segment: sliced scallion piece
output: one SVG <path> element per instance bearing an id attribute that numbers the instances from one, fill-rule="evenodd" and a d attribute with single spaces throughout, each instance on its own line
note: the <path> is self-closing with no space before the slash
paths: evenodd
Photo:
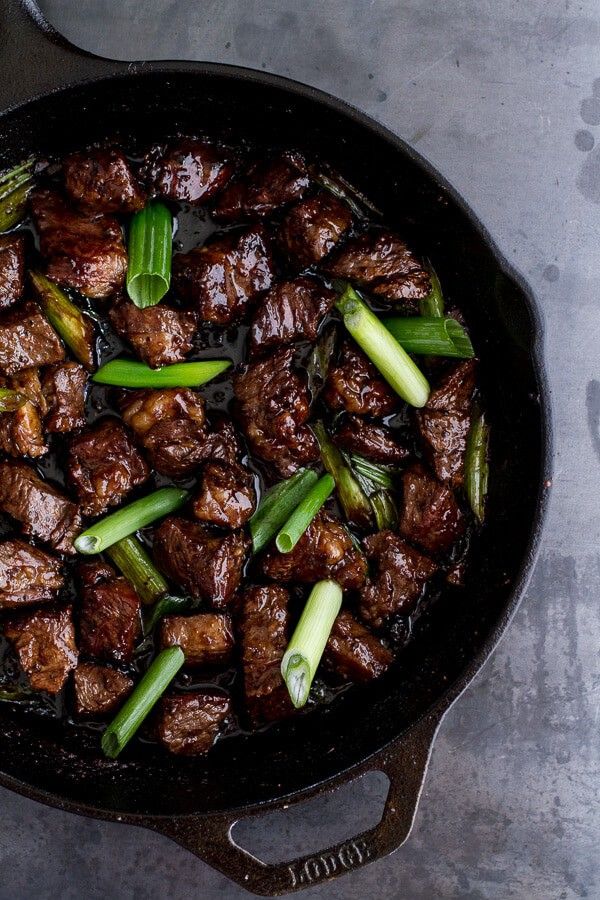
<path id="1" fill-rule="evenodd" d="M 67 345 L 77 360 L 89 370 L 94 368 L 94 358 L 93 351 L 95 339 L 94 327 L 89 317 L 82 312 L 59 286 L 38 272 L 31 272 L 30 275 L 37 299 L 47 319 Z"/>
<path id="2" fill-rule="evenodd" d="M 372 523 L 372 510 L 367 496 L 339 450 L 332 442 L 322 422 L 317 422 L 312 426 L 319 443 L 322 462 L 325 468 L 335 480 L 337 495 L 346 517 L 349 522 L 363 528 L 369 528 Z"/>
<path id="3" fill-rule="evenodd" d="M 193 387 L 199 386 L 209 381 L 225 371 L 232 365 L 230 360 L 212 360 L 178 363 L 153 369 L 141 362 L 125 359 L 114 359 L 101 366 L 92 378 L 95 382 L 127 388 L 148 388 Z"/>
<path id="4" fill-rule="evenodd" d="M 385 326 L 407 353 L 418 355 L 439 356 L 457 358 L 474 358 L 474 351 L 469 337 L 459 322 L 450 317 L 443 318 L 415 317 L 389 317 L 381 320 Z"/>
<path id="5" fill-rule="evenodd" d="M 465 488 L 470 505 L 474 514 L 480 523 L 484 521 L 485 511 L 485 503 L 487 492 L 489 468 L 488 461 L 489 433 L 489 427 L 482 412 L 475 411 L 472 418 L 470 430 L 468 436 L 465 457 Z"/>
<path id="6" fill-rule="evenodd" d="M 125 506 L 95 523 L 79 535 L 73 543 L 78 552 L 86 554 L 96 554 L 102 552 L 123 538 L 146 526 L 181 507 L 189 497 L 189 492 L 180 488 L 169 487 L 160 489 Z"/>
<path id="7" fill-rule="evenodd" d="M 27 397 L 15 390 L 7 388 L 0 388 L 0 413 L 11 412 L 16 410 L 23 406 L 27 401 Z"/>
<path id="8" fill-rule="evenodd" d="M 278 550 L 282 553 L 287 553 L 291 552 L 335 487 L 335 482 L 330 474 L 326 474 L 317 481 L 301 501 L 282 527 L 277 535 L 275 543 Z"/>
<path id="9" fill-rule="evenodd" d="M 142 544 L 132 533 L 118 541 L 107 549 L 108 555 L 131 584 L 144 604 L 153 604 L 168 592 L 168 584 L 161 574 L 156 568 Z"/>
<path id="10" fill-rule="evenodd" d="M 249 521 L 249 527 L 252 540 L 254 553 L 260 552 L 275 535 L 301 501 L 318 479 L 317 474 L 311 469 L 301 469 L 285 481 L 279 483 L 264 494 L 257 509 Z"/>
<path id="11" fill-rule="evenodd" d="M 106 756 L 113 759 L 118 756 L 133 736 L 184 663 L 185 658 L 182 649 L 177 646 L 162 650 L 155 658 L 144 675 L 122 707 L 103 733 L 101 741 L 102 750 Z"/>
<path id="12" fill-rule="evenodd" d="M 281 672 L 293 704 L 297 708 L 304 706 L 307 701 L 312 683 L 332 628 L 341 607 L 342 599 L 342 589 L 336 581 L 324 580 L 314 585 L 282 660 Z"/>
<path id="13" fill-rule="evenodd" d="M 369 499 L 373 510 L 377 527 L 381 531 L 395 529 L 398 522 L 398 511 L 392 494 L 389 490 L 381 489 L 372 494 Z"/>
<path id="14" fill-rule="evenodd" d="M 173 225 L 171 213 L 165 205 L 158 201 L 150 201 L 145 208 L 134 215 L 130 224 L 128 251 L 127 290 L 132 302 L 141 309 L 156 305 L 169 290 L 171 274 L 172 240 Z"/>
<path id="15" fill-rule="evenodd" d="M 352 287 L 348 284 L 335 305 L 342 315 L 344 324 L 352 336 L 396 393 L 412 406 L 420 408 L 426 404 L 430 391 L 427 379 L 400 345 Z"/>
<path id="16" fill-rule="evenodd" d="M 34 184 L 33 170 L 35 162 L 32 157 L 12 169 L 0 174 L 0 232 L 6 231 L 18 224 L 25 217 L 27 197 Z"/>
<path id="17" fill-rule="evenodd" d="M 443 317 L 444 313 L 444 300 L 440 282 L 435 271 L 431 265 L 427 265 L 431 280 L 431 290 L 427 297 L 418 302 L 421 316 L 426 317 Z"/>

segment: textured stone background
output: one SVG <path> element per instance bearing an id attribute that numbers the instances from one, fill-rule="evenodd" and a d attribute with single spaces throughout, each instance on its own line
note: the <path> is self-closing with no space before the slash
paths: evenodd
<path id="1" fill-rule="evenodd" d="M 416 146 L 467 199 L 507 256 L 530 281 L 546 319 L 546 344 L 555 415 L 556 455 L 553 497 L 541 555 L 531 586 L 509 633 L 491 661 L 446 718 L 436 744 L 413 835 L 396 855 L 304 896 L 345 900 L 356 898 L 523 898 L 537 900 L 600 897 L 600 835 L 598 711 L 600 707 L 598 482 L 600 455 L 600 264 L 598 218 L 600 198 L 600 8 L 597 0 L 327 0 L 119 0 L 42 0 L 43 11 L 68 38 L 87 49 L 124 59 L 186 57 L 260 67 L 319 86 L 361 107 Z M 196 859 L 157 835 L 52 811 L 0 790 L 0 898 L 40 898 L 234 898 L 248 896 Z M 282 857 L 287 850 L 312 849 L 375 819 L 381 806 L 382 783 L 373 776 L 336 797 L 263 820 L 245 830 L 246 844 Z"/>

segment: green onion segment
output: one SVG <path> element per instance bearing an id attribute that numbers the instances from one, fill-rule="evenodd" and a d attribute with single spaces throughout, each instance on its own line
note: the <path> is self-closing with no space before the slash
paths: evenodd
<path id="1" fill-rule="evenodd" d="M 307 701 L 312 683 L 332 628 L 341 607 L 342 599 L 342 589 L 335 581 L 323 580 L 314 585 L 282 660 L 281 672 L 293 704 L 297 708 L 304 706 Z"/>
<path id="2" fill-rule="evenodd" d="M 134 304 L 140 308 L 144 308 L 156 305 L 169 290 L 171 277 L 172 239 L 173 225 L 171 213 L 165 205 L 158 201 L 150 201 L 143 210 L 136 213 L 132 218 L 129 233 L 127 282 L 127 291 Z"/>
<path id="3" fill-rule="evenodd" d="M 184 663 L 184 654 L 180 647 L 176 646 L 164 650 L 157 655 L 140 681 L 115 717 L 107 727 L 102 736 L 101 742 L 102 750 L 106 756 L 113 759 L 117 757 L 138 729 Z"/>
<path id="4" fill-rule="evenodd" d="M 345 327 L 396 393 L 412 406 L 420 408 L 426 405 L 431 390 L 426 378 L 409 356 L 351 286 L 347 284 L 336 305 L 342 316 Z"/>
<path id="5" fill-rule="evenodd" d="M 112 360 L 101 366 L 93 376 L 95 382 L 127 388 L 166 388 L 199 386 L 213 379 L 228 369 L 232 365 L 230 360 L 213 360 L 178 363 L 154 369 L 141 362 L 120 358 Z"/>
<path id="6" fill-rule="evenodd" d="M 271 488 L 262 498 L 258 507 L 249 522 L 249 527 L 252 540 L 254 553 L 260 552 L 276 534 L 319 478 L 313 470 L 307 469 L 301 469 L 289 478 Z"/>
<path id="7" fill-rule="evenodd" d="M 296 545 L 300 538 L 308 528 L 320 509 L 332 492 L 336 483 L 330 474 L 324 474 L 311 488 L 287 520 L 278 533 L 275 541 L 277 549 L 282 553 L 289 553 Z"/>
<path id="8" fill-rule="evenodd" d="M 84 554 L 96 554 L 102 552 L 125 537 L 146 526 L 181 507 L 189 497 L 189 491 L 172 487 L 166 487 L 158 490 L 125 506 L 95 523 L 79 535 L 74 542 L 75 549 Z"/>

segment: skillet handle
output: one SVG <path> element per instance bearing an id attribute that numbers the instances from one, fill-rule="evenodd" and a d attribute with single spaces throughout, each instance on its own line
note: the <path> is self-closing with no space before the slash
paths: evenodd
<path id="1" fill-rule="evenodd" d="M 429 759 L 433 741 L 439 722 L 438 717 L 424 719 L 403 736 L 399 742 L 368 763 L 363 771 L 381 771 L 388 776 L 390 784 L 382 818 L 375 827 L 325 850 L 282 863 L 266 864 L 235 843 L 231 833 L 234 825 L 248 815 L 221 814 L 198 818 L 155 819 L 148 823 L 149 827 L 169 837 L 247 890 L 263 896 L 277 896 L 317 885 L 383 857 L 398 849 L 408 837 L 412 827 Z"/>
<path id="2" fill-rule="evenodd" d="M 123 71 L 128 67 L 127 63 L 104 59 L 77 48 L 60 35 L 47 21 L 41 13 L 35 0 L 0 0 L 0 111 L 4 112 L 38 96 L 78 82 Z"/>

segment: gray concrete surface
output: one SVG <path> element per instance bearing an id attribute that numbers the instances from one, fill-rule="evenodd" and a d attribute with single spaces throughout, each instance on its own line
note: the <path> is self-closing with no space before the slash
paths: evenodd
<path id="1" fill-rule="evenodd" d="M 600 898 L 599 710 L 600 468 L 600 263 L 598 222 L 600 198 L 600 6 L 596 0 L 325 0 L 206 0 L 197 3 L 180 0 L 45 0 L 40 4 L 53 23 L 74 42 L 96 52 L 121 58 L 190 57 L 260 67 L 317 85 L 356 104 L 413 143 L 462 192 L 508 256 L 531 283 L 546 319 L 546 348 L 553 391 L 557 452 L 552 502 L 539 563 L 523 605 L 500 649 L 447 717 L 438 738 L 412 838 L 397 854 L 335 883 L 306 893 L 305 897 L 428 900 L 435 898 L 524 898 L 528 900 Z M 0 898 L 12 898 L 234 898 L 248 896 L 166 839 L 132 828 L 78 819 L 0 791 Z M 376 815 L 380 806 L 381 783 L 372 779 L 335 800 L 319 800 L 293 816 L 261 821 L 245 835 L 257 849 L 272 848 L 281 856 L 304 835 L 325 845 L 341 822 L 349 834 L 359 817 Z"/>

